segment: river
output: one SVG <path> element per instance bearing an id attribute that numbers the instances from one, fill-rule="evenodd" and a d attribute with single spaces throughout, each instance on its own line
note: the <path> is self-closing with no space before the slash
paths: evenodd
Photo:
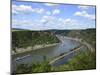
<path id="1" fill-rule="evenodd" d="M 12 62 L 13 66 L 17 64 L 17 65 L 22 64 L 26 64 L 34 62 L 36 63 L 37 62 L 42 62 L 44 59 L 43 58 L 45 55 L 47 60 L 53 59 L 53 58 L 58 56 L 62 54 L 63 53 L 67 52 L 72 49 L 80 45 L 80 43 L 76 41 L 72 40 L 70 40 L 62 36 L 58 35 L 57 36 L 58 38 L 61 42 L 58 44 L 54 46 L 40 49 L 28 52 L 15 55 L 12 56 L 13 60 L 12 58 Z M 55 62 L 53 65 L 57 66 L 58 65 L 64 64 L 65 62 L 66 61 L 62 61 L 66 59 L 72 58 L 75 53 L 73 54 L 72 54 L 60 60 L 58 64 L 58 62 Z M 19 58 L 24 58 L 22 59 L 16 60 Z"/>

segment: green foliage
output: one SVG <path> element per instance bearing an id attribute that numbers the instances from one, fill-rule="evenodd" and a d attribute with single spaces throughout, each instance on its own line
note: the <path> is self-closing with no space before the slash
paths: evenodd
<path id="1" fill-rule="evenodd" d="M 75 65 L 75 67 L 74 67 L 76 70 L 78 69 L 81 70 L 82 69 L 84 70 L 84 69 L 95 69 L 96 68 L 96 56 L 95 53 L 91 53 L 90 51 L 87 51 L 88 52 L 83 53 L 78 56 L 76 58 L 72 60 L 73 63 L 70 63 L 73 64 L 73 63 L 75 64 L 76 63 L 78 63 Z M 76 62 L 74 63 L 75 60 Z M 79 61 L 77 62 L 77 60 Z M 80 64 L 80 65 L 79 65 Z M 77 67 L 78 66 L 78 67 Z"/>
<path id="2" fill-rule="evenodd" d="M 20 74 L 19 73 L 21 74 L 22 72 L 23 74 L 27 73 L 31 73 L 32 69 L 31 71 L 31 66 L 26 64 L 22 64 L 18 66 L 16 72 L 16 73 Z"/>
<path id="3" fill-rule="evenodd" d="M 46 31 L 32 31 L 24 30 L 22 31 L 13 31 L 12 34 L 12 48 L 16 53 L 16 48 L 25 48 L 29 46 L 32 46 L 42 44 L 50 44 L 59 42 L 59 39 L 58 41 L 57 37 L 54 36 L 52 32 Z"/>
<path id="4" fill-rule="evenodd" d="M 54 71 L 65 71 L 78 70 L 84 70 L 95 69 L 96 67 L 96 59 L 95 52 L 93 53 L 89 52 L 91 51 L 87 51 L 78 55 L 67 63 L 67 64 L 64 65 L 59 67 L 60 68 L 53 68 Z"/>
<path id="5" fill-rule="evenodd" d="M 87 41 L 87 42 L 93 46 L 95 49 L 96 47 L 96 29 L 88 29 L 85 31 L 81 32 L 81 37 L 83 37 L 83 40 Z"/>
<path id="6" fill-rule="evenodd" d="M 17 67 L 16 73 L 18 74 L 21 73 L 19 74 L 31 73 L 35 73 L 46 72 L 50 72 L 51 70 L 51 66 L 47 63 L 49 62 L 45 61 L 41 63 L 33 63 L 30 65 L 26 64 L 22 64 Z"/>
<path id="7" fill-rule="evenodd" d="M 44 72 L 59 71 L 67 71 L 78 70 L 82 70 L 95 69 L 96 67 L 96 54 L 95 50 L 94 52 L 90 52 L 89 50 L 81 53 L 80 53 L 72 59 L 67 63 L 61 66 L 57 67 L 52 67 L 51 64 L 50 66 L 46 60 L 46 56 L 43 56 L 44 60 L 44 62 L 40 63 L 33 63 L 29 65 L 27 64 L 22 64 L 17 66 L 16 73 L 35 73 Z M 30 45 L 30 41 L 31 41 L 31 45 L 38 44 L 47 44 L 51 43 L 58 42 L 57 38 L 55 36 L 54 37 L 52 33 L 48 32 L 42 32 L 40 31 L 36 32 L 32 31 L 26 32 L 21 31 L 23 32 L 17 32 L 17 31 L 12 34 L 14 36 L 12 37 L 13 41 L 12 39 L 13 44 L 12 44 L 14 48 L 19 47 L 17 48 Z M 95 49 L 96 39 L 96 30 L 94 29 L 87 29 L 89 30 L 75 31 L 71 31 L 70 33 L 70 30 L 67 34 L 67 36 L 79 38 L 81 38 L 92 45 Z M 27 44 L 27 45 L 25 44 L 26 42 Z"/>
<path id="8" fill-rule="evenodd" d="M 50 72 L 51 70 L 51 66 L 47 63 L 49 62 L 43 62 L 43 63 L 36 65 L 35 69 L 33 66 L 32 71 L 32 73 L 45 72 Z"/>
<path id="9" fill-rule="evenodd" d="M 72 37 L 75 38 L 80 38 L 92 45 L 95 49 L 96 47 L 96 29 L 88 29 L 84 30 L 70 30 L 67 34 L 66 32 L 66 36 Z"/>
<path id="10" fill-rule="evenodd" d="M 50 66 L 46 60 L 44 62 L 38 63 L 33 63 L 30 65 L 26 64 L 22 64 L 17 67 L 16 73 L 33 73 L 48 72 L 63 71 L 69 71 L 78 70 L 82 70 L 95 69 L 96 67 L 96 57 L 95 52 L 93 53 L 89 51 L 87 51 L 82 53 L 81 53 L 74 58 L 72 59 L 67 63 L 61 66 L 56 67 L 52 67 L 51 64 Z"/>
<path id="11" fill-rule="evenodd" d="M 67 63 L 64 65 L 57 68 L 53 67 L 52 70 L 53 71 L 63 71 L 78 70 L 82 70 L 95 69 L 96 67 L 96 55 L 95 51 L 93 52 L 87 51 L 83 53 L 81 53 L 70 61 L 71 62 Z M 92 44 L 92 46 L 95 50 L 96 46 L 96 29 L 88 29 L 84 30 L 71 30 L 65 34 L 64 35 L 75 38 L 80 38 L 84 40 L 82 41 L 85 41 L 89 43 L 91 46 Z"/>
<path id="12" fill-rule="evenodd" d="M 30 43 L 31 41 L 32 35 L 31 37 L 31 32 L 29 31 L 15 31 L 17 32 L 12 32 L 12 47 L 13 49 L 17 48 L 26 47 L 32 44 Z"/>
<path id="13" fill-rule="evenodd" d="M 59 34 L 63 36 L 71 37 L 76 38 L 80 38 L 84 40 L 82 41 L 85 41 L 92 45 L 95 49 L 96 47 L 96 29 L 94 28 L 89 28 L 91 29 L 86 29 L 82 30 L 78 29 L 80 30 L 55 30 L 54 32 L 55 34 Z"/>

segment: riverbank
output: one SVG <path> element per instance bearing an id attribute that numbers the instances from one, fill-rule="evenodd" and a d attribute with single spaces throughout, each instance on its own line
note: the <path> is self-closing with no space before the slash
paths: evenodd
<path id="1" fill-rule="evenodd" d="M 84 40 L 80 38 L 76 38 L 63 36 L 63 38 L 70 39 L 68 40 L 73 40 L 80 43 L 81 44 L 82 44 L 88 48 L 91 52 L 94 52 L 95 50 L 91 45 Z M 59 36 L 61 35 L 57 35 L 57 37 Z"/>
<path id="2" fill-rule="evenodd" d="M 95 49 L 88 43 L 85 41 L 81 39 L 69 37 L 67 37 L 67 39 L 74 40 L 79 42 L 84 45 L 92 52 L 94 52 Z"/>
<path id="3" fill-rule="evenodd" d="M 45 48 L 58 45 L 60 43 L 54 43 L 52 44 L 46 44 L 40 45 L 36 45 L 32 47 L 33 46 L 30 46 L 26 48 L 17 48 L 16 50 L 17 52 L 12 51 L 11 55 L 12 54 L 13 55 L 21 53 L 27 52 L 39 49 Z"/>
<path id="4" fill-rule="evenodd" d="M 78 51 L 79 50 L 84 46 L 81 45 L 72 49 L 68 52 L 58 56 L 58 57 L 54 59 L 49 62 L 50 65 L 56 62 L 56 61 L 61 59 L 68 55 L 73 53 L 74 52 Z"/>

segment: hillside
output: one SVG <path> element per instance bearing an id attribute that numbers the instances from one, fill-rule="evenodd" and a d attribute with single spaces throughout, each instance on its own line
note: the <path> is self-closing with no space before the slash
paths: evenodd
<path id="1" fill-rule="evenodd" d="M 70 71 L 81 70 L 96 69 L 96 54 L 95 50 L 94 52 L 91 52 L 89 49 L 87 50 L 84 49 L 84 51 L 79 51 L 78 54 L 79 55 L 77 55 L 68 62 L 63 65 L 55 67 L 51 66 L 48 61 L 48 59 L 47 61 L 45 56 L 44 58 L 44 62 L 39 63 L 25 64 L 21 64 L 17 67 L 16 72 L 16 73 L 20 74 L 18 73 L 34 73 L 47 72 L 51 72 L 66 71 Z M 50 43 L 54 43 L 59 41 L 59 40 L 57 41 L 57 38 L 54 36 L 57 34 L 64 36 L 66 36 L 76 38 L 81 38 L 82 40 L 87 42 L 95 48 L 96 46 L 95 47 L 96 43 L 96 29 L 88 29 L 84 30 L 55 30 L 45 31 L 41 31 L 35 32 L 37 31 L 31 31 L 31 34 L 27 34 L 28 35 L 32 35 L 33 37 L 32 41 L 33 41 L 35 42 L 31 42 L 35 44 L 40 44 L 47 43 L 47 41 Z M 21 32 L 19 33 L 18 31 L 18 34 L 20 34 L 20 38 L 21 36 L 23 40 L 23 35 L 22 37 Z M 41 41 L 43 42 L 38 42 Z M 28 32 L 30 33 L 30 31 Z M 52 40 L 51 38 L 52 36 Z M 34 41 L 36 40 L 36 42 Z"/>
<path id="2" fill-rule="evenodd" d="M 13 29 L 12 34 L 12 47 L 14 51 L 16 47 L 17 48 L 21 48 L 24 47 L 37 45 L 42 44 L 50 44 L 59 42 L 55 35 L 59 34 L 63 36 L 66 36 L 76 38 L 80 38 L 85 41 L 92 45 L 95 49 L 96 45 L 95 47 L 96 43 L 96 29 L 92 29 L 80 30 L 46 30 L 42 31 L 44 30 L 40 31 L 33 31 L 22 29 Z"/>
<path id="3" fill-rule="evenodd" d="M 85 41 L 92 45 L 93 47 L 97 47 L 95 46 L 96 44 L 96 29 L 94 29 L 96 28 L 92 29 L 78 30 L 58 30 L 54 31 L 55 34 L 59 34 L 63 36 L 66 36 L 76 38 L 80 38 Z"/>
<path id="4" fill-rule="evenodd" d="M 70 32 L 65 35 L 67 36 L 77 38 L 81 38 L 82 40 L 87 42 L 93 46 L 94 47 L 96 47 L 96 29 L 87 29 L 85 30 L 75 30 L 77 31 L 73 30 L 75 31 L 70 31 Z"/>
<path id="5" fill-rule="evenodd" d="M 18 30 L 20 31 L 13 31 L 12 34 L 12 48 L 15 52 L 16 50 L 16 48 L 25 48 L 29 46 L 32 46 L 44 44 L 49 44 L 58 43 L 59 41 L 53 33 L 49 31 L 36 31 L 22 30 L 24 31 Z"/>

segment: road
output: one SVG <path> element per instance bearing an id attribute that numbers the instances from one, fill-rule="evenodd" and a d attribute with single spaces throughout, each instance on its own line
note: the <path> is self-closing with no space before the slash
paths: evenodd
<path id="1" fill-rule="evenodd" d="M 72 50 L 71 51 L 60 56 L 53 60 L 48 63 L 51 64 L 57 61 L 58 60 L 59 60 L 68 55 L 81 49 L 83 46 L 81 46 L 77 48 Z"/>
<path id="2" fill-rule="evenodd" d="M 69 37 L 58 35 L 55 36 L 62 42 L 65 41 L 61 39 L 65 38 L 71 40 L 77 41 L 78 42 L 82 44 L 82 45 L 75 49 L 73 49 L 69 52 L 57 57 L 58 58 L 56 58 L 49 62 L 49 64 L 52 64 L 58 60 L 59 60 L 66 56 L 79 50 L 84 46 L 86 46 L 89 50 L 94 51 L 94 50 L 91 45 L 84 41 L 82 41 L 82 39 L 75 38 Z"/>

